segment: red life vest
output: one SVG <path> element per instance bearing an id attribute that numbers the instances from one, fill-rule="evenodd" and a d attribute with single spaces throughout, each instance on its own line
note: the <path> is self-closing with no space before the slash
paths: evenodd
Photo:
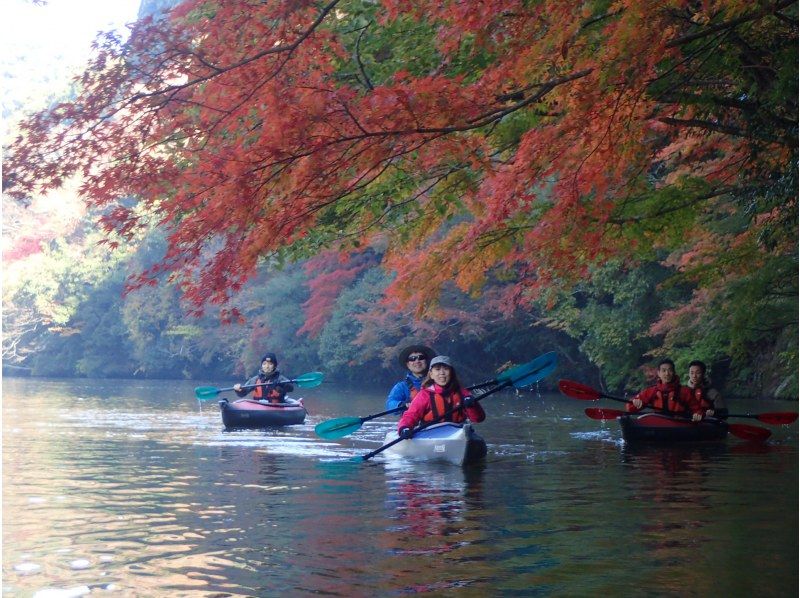
<path id="1" fill-rule="evenodd" d="M 465 420 L 464 409 L 458 408 L 462 401 L 461 393 L 457 390 L 452 391 L 445 396 L 435 392 L 435 387 L 432 386 L 425 389 L 429 398 L 429 405 L 422 419 L 426 423 L 438 421 L 447 421 L 455 423 L 460 423 Z M 452 409 L 452 411 L 442 419 L 443 415 Z"/>
<path id="2" fill-rule="evenodd" d="M 691 393 L 693 410 L 698 407 L 704 410 L 714 409 L 714 403 L 708 398 L 705 387 L 700 386 L 699 387 L 691 388 L 687 387 Z"/>
<path id="3" fill-rule="evenodd" d="M 653 408 L 672 413 L 682 413 L 690 410 L 690 406 L 685 404 L 681 399 L 680 394 L 681 387 L 677 385 L 670 387 L 669 391 L 665 394 L 660 388 L 655 392 L 655 396 L 652 403 Z"/>

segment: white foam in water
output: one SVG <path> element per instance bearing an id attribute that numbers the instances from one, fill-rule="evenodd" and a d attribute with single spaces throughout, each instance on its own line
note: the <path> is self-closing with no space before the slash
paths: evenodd
<path id="1" fill-rule="evenodd" d="M 85 559 L 76 559 L 70 563 L 70 567 L 75 570 L 88 568 L 91 564 L 89 560 Z"/>
<path id="2" fill-rule="evenodd" d="M 35 572 L 39 570 L 41 566 L 35 563 L 29 562 L 25 562 L 14 565 L 14 570 L 19 573 L 26 574 Z"/>
<path id="3" fill-rule="evenodd" d="M 570 433 L 571 437 L 582 440 L 599 440 L 605 442 L 610 442 L 619 445 L 622 443 L 622 439 L 613 434 L 608 430 L 597 430 L 599 431 L 583 432 L 574 432 Z"/>

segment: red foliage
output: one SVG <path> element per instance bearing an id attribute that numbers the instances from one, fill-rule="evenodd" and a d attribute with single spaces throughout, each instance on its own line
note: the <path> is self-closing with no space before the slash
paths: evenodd
<path id="1" fill-rule="evenodd" d="M 305 267 L 309 280 L 310 297 L 302 306 L 305 313 L 305 323 L 298 331 L 298 335 L 307 334 L 313 338 L 319 334 L 329 319 L 341 291 L 349 286 L 360 272 L 374 263 L 369 257 L 363 254 L 357 255 L 353 258 L 335 251 L 327 251 L 307 261 Z"/>
<path id="2" fill-rule="evenodd" d="M 426 306 L 449 279 L 468 292 L 477 292 L 492 269 L 512 269 L 519 286 L 509 296 L 524 303 L 544 287 L 580 279 L 591 265 L 610 256 L 631 253 L 638 241 L 625 234 L 624 210 L 653 188 L 645 175 L 657 165 L 667 165 L 674 180 L 693 174 L 716 186 L 744 176 L 757 180 L 769 168 L 749 161 L 754 146 L 783 163 L 795 149 L 796 138 L 754 139 L 745 134 L 747 113 L 730 112 L 726 123 L 687 104 L 685 97 L 706 91 L 691 71 L 713 47 L 687 56 L 685 45 L 746 24 L 761 23 L 792 2 L 753 7 L 730 0 L 710 4 L 681 1 L 656 6 L 642 0 L 611 4 L 606 14 L 595 14 L 596 2 L 496 0 L 485 2 L 386 0 L 385 23 L 404 15 L 435 23 L 441 67 L 420 77 L 401 70 L 382 84 L 365 89 L 340 79 L 339 65 L 352 57 L 335 25 L 338 0 L 322 5 L 308 0 L 267 2 L 186 0 L 165 20 L 138 22 L 126 44 L 109 36 L 99 42 L 97 58 L 81 78 L 82 95 L 28 121 L 6 160 L 16 197 L 55 187 L 75 172 L 84 175 L 83 196 L 105 210 L 103 227 L 131 236 L 149 211 L 169 230 L 169 248 L 164 262 L 132 282 L 144 285 L 162 271 L 179 275 L 187 297 L 196 305 L 225 302 L 255 272 L 260 260 L 315 235 L 320 216 L 336 205 L 358 205 L 362 194 L 396 169 L 414 173 L 422 182 L 416 200 L 425 209 L 430 196 L 460 172 L 472 175 L 460 196 L 413 235 L 391 235 L 386 264 L 399 273 L 390 292 L 401 301 Z M 335 267 L 322 257 L 315 264 L 324 271 L 313 280 L 305 333 L 317 334 L 340 289 L 357 275 L 361 266 Z M 513 144 L 501 145 L 492 132 L 514 114 L 539 119 Z M 382 219 L 341 217 L 343 234 L 372 242 Z M 472 73 L 455 70 L 468 38 L 470 54 L 489 57 Z M 661 77 L 680 73 L 681 94 L 650 93 Z M 719 86 L 720 95 L 739 85 L 737 72 Z M 118 200 L 132 194 L 140 200 L 136 210 Z M 458 226 L 441 227 L 454 215 L 467 216 Z"/>

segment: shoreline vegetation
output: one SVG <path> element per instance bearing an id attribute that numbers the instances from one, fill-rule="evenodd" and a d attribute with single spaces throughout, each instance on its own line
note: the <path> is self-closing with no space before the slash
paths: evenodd
<path id="1" fill-rule="evenodd" d="M 264 351 L 275 351 L 287 371 L 321 371 L 342 382 L 397 379 L 397 355 L 402 346 L 421 341 L 458 360 L 460 372 L 475 380 L 546 350 L 558 351 L 565 373 L 618 393 L 648 386 L 658 359 L 670 357 L 682 379 L 692 359 L 707 363 L 710 382 L 725 396 L 799 398 L 800 353 L 798 327 L 798 5 L 790 0 L 751 6 L 732 0 L 655 10 L 643 0 L 608 9 L 607 3 L 553 0 L 520 4 L 510 13 L 505 4 L 420 2 L 334 0 L 324 3 L 145 0 L 128 34 L 100 34 L 91 61 L 67 89 L 56 90 L 48 107 L 31 114 L 10 113 L 3 154 L 3 372 L 68 377 L 244 380 Z"/>

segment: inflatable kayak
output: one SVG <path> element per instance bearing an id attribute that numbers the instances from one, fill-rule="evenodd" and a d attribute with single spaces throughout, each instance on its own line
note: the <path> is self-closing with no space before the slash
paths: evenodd
<path id="1" fill-rule="evenodd" d="M 230 402 L 226 399 L 220 400 L 219 405 L 223 423 L 226 428 L 256 428 L 302 424 L 305 419 L 307 412 L 301 399 L 292 399 L 287 397 L 285 403 L 271 403 L 250 399 L 242 399 Z"/>
<path id="2" fill-rule="evenodd" d="M 386 454 L 411 459 L 425 461 L 442 461 L 461 466 L 481 459 L 486 456 L 487 450 L 485 441 L 477 434 L 469 423 L 463 424 L 457 424 L 449 422 L 443 422 L 426 428 L 415 434 L 412 438 L 401 441 L 385 450 Z M 391 431 L 385 436 L 384 445 L 398 438 L 397 431 Z"/>
<path id="3" fill-rule="evenodd" d="M 622 431 L 623 439 L 627 442 L 640 442 L 644 441 L 663 442 L 681 442 L 716 441 L 725 439 L 728 432 L 728 424 L 722 420 L 712 419 L 705 419 L 700 422 L 692 422 L 685 419 L 674 418 L 660 413 L 647 413 L 638 415 L 633 414 L 620 416 L 619 420 Z"/>

